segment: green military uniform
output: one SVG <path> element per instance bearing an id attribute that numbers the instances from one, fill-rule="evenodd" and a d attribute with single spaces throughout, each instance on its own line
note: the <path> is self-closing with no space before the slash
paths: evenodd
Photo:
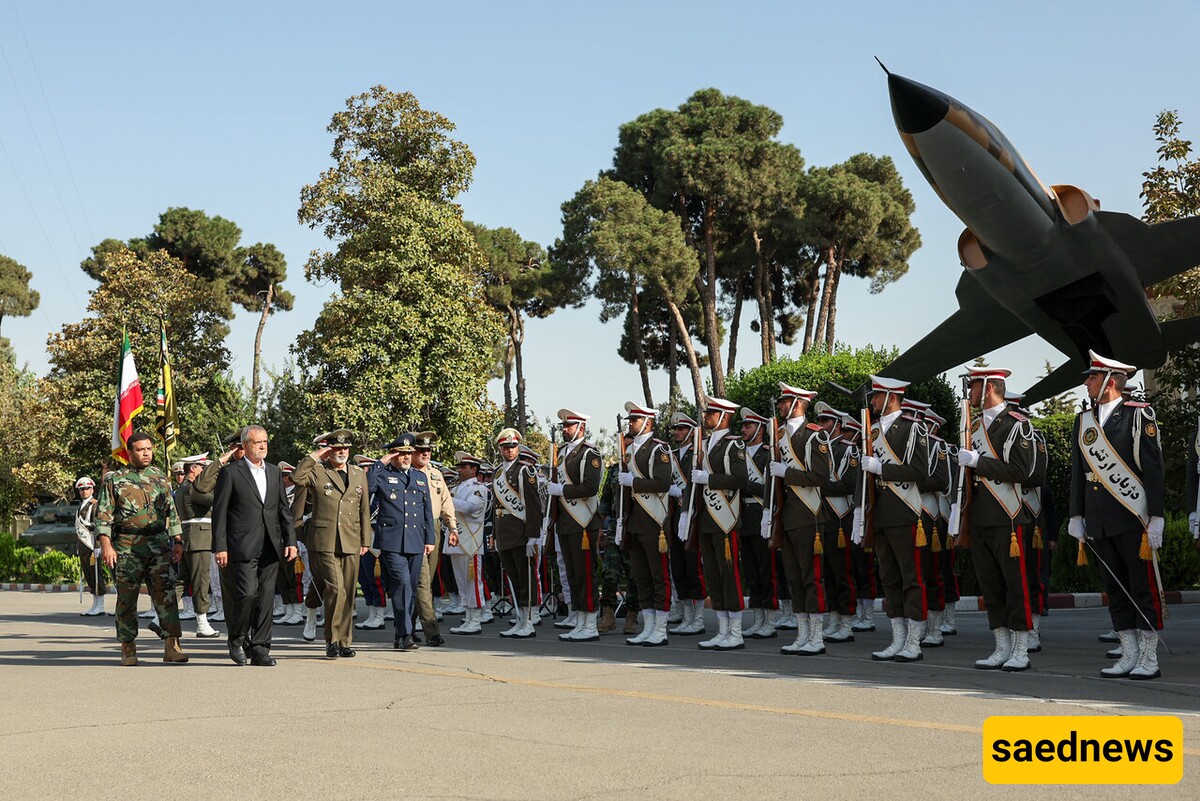
<path id="1" fill-rule="evenodd" d="M 100 491 L 96 515 L 97 538 L 108 537 L 117 555 L 115 573 L 117 585 L 116 626 L 118 638 L 122 643 L 132 643 L 137 637 L 136 607 L 141 583 L 146 582 L 163 631 L 169 637 L 181 637 L 181 631 L 176 600 L 171 583 L 171 542 L 182 542 L 182 531 L 172 497 L 169 477 L 159 468 L 152 465 L 139 469 L 127 466 L 104 481 Z"/>

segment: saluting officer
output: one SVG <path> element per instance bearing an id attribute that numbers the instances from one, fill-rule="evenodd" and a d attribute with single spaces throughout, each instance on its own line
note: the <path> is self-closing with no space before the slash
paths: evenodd
<path id="1" fill-rule="evenodd" d="M 598 512 L 598 496 L 603 470 L 600 451 L 585 438 L 588 415 L 564 408 L 558 411 L 564 442 L 559 454 L 558 481 L 547 484 L 552 513 L 557 508 L 557 530 L 559 552 L 565 562 L 569 590 L 577 620 L 573 630 L 559 635 L 560 640 L 581 642 L 599 640 L 597 625 L 599 594 L 595 579 L 599 542 L 601 517 Z"/>
<path id="2" fill-rule="evenodd" d="M 902 413 L 901 404 L 910 382 L 878 376 L 871 376 L 870 402 L 872 431 L 864 434 L 863 470 L 874 476 L 874 507 L 871 511 L 871 522 L 886 610 L 891 624 L 892 640 L 888 647 L 871 655 L 874 660 L 907 662 L 923 659 L 920 644 L 925 632 L 927 619 L 925 589 L 920 576 L 920 547 L 916 532 L 922 507 L 918 483 L 928 475 L 928 439 L 924 429 L 916 419 Z M 858 488 L 855 495 L 860 504 L 855 510 L 853 539 L 857 544 L 865 541 L 863 502 Z"/>
<path id="3" fill-rule="evenodd" d="M 359 467 L 348 462 L 354 434 L 345 428 L 335 430 L 324 438 L 324 445 L 311 453 L 293 470 L 292 479 L 296 487 L 293 499 L 293 515 L 299 531 L 304 514 L 309 514 L 304 529 L 308 564 L 313 574 L 313 585 L 325 608 L 324 636 L 327 658 L 354 657 L 352 624 L 355 602 L 355 585 L 360 557 L 366 550 L 371 531 L 370 502 L 366 473 Z M 315 615 L 308 615 L 315 625 Z"/>
<path id="4" fill-rule="evenodd" d="M 781 479 L 784 486 L 782 497 L 776 502 L 776 511 L 781 517 L 783 562 L 798 623 L 796 640 L 779 650 L 786 655 L 817 655 L 825 653 L 823 619 L 827 604 L 822 572 L 821 524 L 827 515 L 822 498 L 822 489 L 830 483 L 833 468 L 828 435 L 820 424 L 807 420 L 806 413 L 817 393 L 780 382 L 776 412 L 786 421 L 779 433 L 780 460 L 770 462 L 771 477 Z"/>
<path id="5" fill-rule="evenodd" d="M 492 482 L 492 492 L 495 502 L 493 532 L 502 568 L 507 577 L 515 610 L 515 621 L 507 631 L 499 632 L 501 636 L 522 639 L 537 636 L 533 621 L 534 587 L 536 573 L 534 569 L 543 516 L 536 468 L 520 463 L 521 434 L 513 427 L 500 430 L 496 440 L 502 462 L 495 470 Z"/>
<path id="6" fill-rule="evenodd" d="M 1093 408 L 1078 414 L 1073 433 L 1069 533 L 1080 541 L 1081 549 L 1086 541 L 1098 561 L 1109 599 L 1109 614 L 1120 639 L 1121 657 L 1114 665 L 1101 671 L 1102 676 L 1148 680 L 1161 676 L 1157 658 L 1158 632 L 1163 626 L 1162 608 L 1154 573 L 1156 552 L 1162 545 L 1164 522 L 1164 466 L 1155 412 L 1147 403 L 1126 401 L 1120 392 L 1138 368 L 1089 351 L 1090 363 L 1084 383 Z"/>
<path id="7" fill-rule="evenodd" d="M 419 579 L 424 557 L 433 551 L 435 544 L 434 522 L 428 482 L 424 473 L 411 467 L 416 436 L 407 431 L 387 445 L 388 453 L 367 471 L 367 483 L 370 500 L 378 509 L 374 525 L 374 548 L 380 552 L 378 558 L 388 572 L 395 627 L 394 649 L 409 651 L 418 647 L 413 637 L 413 621 L 414 591 Z"/>

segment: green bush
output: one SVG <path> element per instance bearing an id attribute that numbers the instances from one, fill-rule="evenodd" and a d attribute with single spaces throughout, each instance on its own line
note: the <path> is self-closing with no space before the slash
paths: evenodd
<path id="1" fill-rule="evenodd" d="M 5 534 L 0 534 L 0 581 L 9 581 L 15 574 L 16 561 L 15 560 L 16 542 L 14 538 Z"/>
<path id="2" fill-rule="evenodd" d="M 23 578 L 29 582 L 44 583 L 73 582 L 78 581 L 81 577 L 78 557 L 57 551 L 48 551 L 39 555 L 31 566 L 28 572 Z"/>
<path id="3" fill-rule="evenodd" d="M 1189 590 L 1200 589 L 1200 553 L 1196 550 L 1193 538 L 1188 530 L 1186 514 L 1167 514 L 1163 546 L 1159 552 L 1160 569 L 1164 590 Z"/>
<path id="4" fill-rule="evenodd" d="M 36 549 L 28 546 L 18 546 L 13 553 L 11 564 L 6 576 L 7 580 L 27 580 L 23 578 L 30 572 L 39 555 Z"/>

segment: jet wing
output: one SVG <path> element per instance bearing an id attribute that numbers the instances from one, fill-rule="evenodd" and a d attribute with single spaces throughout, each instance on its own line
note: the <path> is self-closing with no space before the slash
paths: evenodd
<path id="1" fill-rule="evenodd" d="M 1130 215 L 1122 213 L 1098 211 L 1094 216 L 1109 235 L 1121 248 L 1138 271 L 1142 286 L 1147 287 L 1168 279 L 1200 264 L 1200 216 L 1149 225 Z"/>
<path id="2" fill-rule="evenodd" d="M 922 381 L 1031 334 L 1032 330 L 993 299 L 974 278 L 964 271 L 955 292 L 960 308 L 883 370 L 881 375 L 916 382 Z M 993 263 L 988 269 L 998 267 L 1004 270 L 1004 265 Z"/>

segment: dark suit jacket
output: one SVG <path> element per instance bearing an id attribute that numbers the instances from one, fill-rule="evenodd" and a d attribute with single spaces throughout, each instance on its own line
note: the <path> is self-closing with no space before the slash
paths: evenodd
<path id="1" fill-rule="evenodd" d="M 257 487 L 244 459 L 232 463 L 220 470 L 216 483 L 214 503 L 212 510 L 213 552 L 227 551 L 232 562 L 250 561 L 260 556 L 268 544 L 272 546 L 282 561 L 283 548 L 295 546 L 296 540 L 290 507 L 279 467 L 266 462 L 266 501 L 260 499 Z"/>

